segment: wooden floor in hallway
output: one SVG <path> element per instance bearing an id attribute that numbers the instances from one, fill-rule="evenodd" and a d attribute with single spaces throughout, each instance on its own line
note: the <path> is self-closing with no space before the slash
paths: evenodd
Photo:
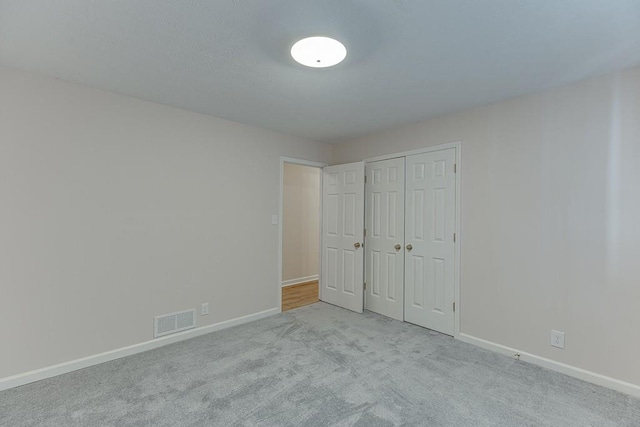
<path id="1" fill-rule="evenodd" d="M 306 282 L 294 285 L 288 286 L 282 288 L 282 311 L 285 311 L 311 304 L 319 301 L 318 280 L 313 280 L 315 281 Z"/>

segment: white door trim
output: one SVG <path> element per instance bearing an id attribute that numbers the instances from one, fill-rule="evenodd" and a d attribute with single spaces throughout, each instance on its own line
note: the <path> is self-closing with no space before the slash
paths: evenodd
<path id="1" fill-rule="evenodd" d="M 444 150 L 455 147 L 459 153 L 461 147 L 461 141 L 456 141 L 458 142 L 453 142 L 441 144 L 434 146 L 426 147 L 413 150 L 406 151 L 388 154 L 364 159 L 365 163 L 401 157 L 405 157 L 417 154 L 421 154 L 436 151 Z"/>
<path id="2" fill-rule="evenodd" d="M 455 307 L 454 320 L 455 324 L 454 331 L 454 338 L 460 339 L 460 314 L 462 306 L 460 299 L 461 254 L 462 233 L 461 226 L 461 204 L 462 196 L 461 192 L 462 170 L 462 160 L 461 151 L 462 145 L 461 141 L 457 141 L 419 149 L 395 153 L 364 159 L 365 164 L 371 162 L 409 156 L 417 154 L 421 154 L 436 151 L 444 150 L 452 148 L 456 148 L 456 163 L 457 167 L 456 176 L 456 190 L 455 229 L 456 237 L 455 252 L 456 264 L 455 269 L 454 288 Z"/>
<path id="3" fill-rule="evenodd" d="M 278 313 L 282 313 L 282 264 L 283 258 L 282 254 L 283 250 L 283 221 L 284 181 L 284 163 L 290 163 L 314 167 L 320 168 L 321 169 L 328 164 L 311 161 L 283 156 L 281 155 L 279 165 L 280 170 L 279 175 L 279 201 L 278 224 L 278 279 L 276 288 L 278 305 Z M 322 230 L 322 172 L 320 175 L 320 186 L 319 190 L 320 202 L 320 216 L 319 221 L 320 233 Z M 319 256 L 321 257 L 321 247 L 319 247 Z M 318 265 L 320 266 L 321 259 L 319 259 Z"/>

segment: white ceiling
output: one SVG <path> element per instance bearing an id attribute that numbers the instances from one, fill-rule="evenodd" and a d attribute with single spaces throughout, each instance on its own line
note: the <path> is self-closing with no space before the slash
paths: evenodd
<path id="1" fill-rule="evenodd" d="M 640 64 L 640 0 L 163 0 L 0 0 L 0 64 L 161 103 L 320 141 L 337 142 L 454 111 L 544 89 Z M 343 41 L 349 52 L 345 62 L 331 69 L 307 69 L 290 59 L 289 47 L 300 38 L 312 35 L 328 35 Z"/>

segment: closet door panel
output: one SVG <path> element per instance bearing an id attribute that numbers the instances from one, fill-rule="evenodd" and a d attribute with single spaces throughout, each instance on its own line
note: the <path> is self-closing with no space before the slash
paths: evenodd
<path id="1" fill-rule="evenodd" d="M 365 281 L 367 285 L 365 292 L 365 307 L 369 310 L 399 320 L 404 320 L 404 230 L 405 180 L 404 157 L 382 161 L 367 163 L 365 172 L 367 177 L 366 190 L 366 229 L 365 246 L 366 252 Z"/>
<path id="2" fill-rule="evenodd" d="M 455 246 L 454 242 L 456 201 L 455 148 L 406 157 L 407 177 L 406 182 L 405 275 L 405 321 L 412 323 L 450 335 L 454 335 L 455 267 Z"/>

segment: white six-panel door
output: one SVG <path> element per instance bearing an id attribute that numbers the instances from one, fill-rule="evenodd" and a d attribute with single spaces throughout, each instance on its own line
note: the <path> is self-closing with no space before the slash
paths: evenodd
<path id="1" fill-rule="evenodd" d="M 365 291 L 365 305 L 368 310 L 399 320 L 404 320 L 404 255 L 405 175 L 405 157 L 368 163 L 364 169 L 367 177 L 366 190 L 366 216 L 365 223 L 366 233 L 365 281 L 367 285 Z"/>
<path id="2" fill-rule="evenodd" d="M 406 157 L 405 278 L 405 321 L 448 334 L 453 336 L 455 327 L 453 307 L 454 302 L 455 244 L 454 246 L 456 189 L 454 168 L 456 154 L 454 148 Z"/>
<path id="3" fill-rule="evenodd" d="M 363 243 L 364 225 L 364 162 L 323 167 L 323 215 L 322 240 L 321 299 L 326 302 L 361 313 L 363 309 L 363 275 L 364 253 Z"/>

